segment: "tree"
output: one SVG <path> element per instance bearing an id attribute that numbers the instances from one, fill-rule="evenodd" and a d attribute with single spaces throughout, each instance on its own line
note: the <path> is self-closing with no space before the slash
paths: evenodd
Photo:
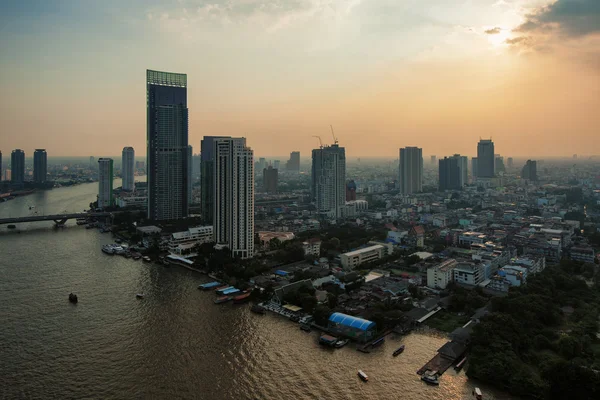
<path id="1" fill-rule="evenodd" d="M 312 314 L 317 324 L 322 326 L 326 326 L 330 315 L 331 315 L 332 311 L 328 306 L 324 305 L 319 305 L 317 306 L 316 306 Z"/>
<path id="2" fill-rule="evenodd" d="M 337 306 L 338 302 L 338 296 L 333 293 L 328 293 L 327 296 L 327 303 L 329 307 L 329 308 L 333 309 Z"/>

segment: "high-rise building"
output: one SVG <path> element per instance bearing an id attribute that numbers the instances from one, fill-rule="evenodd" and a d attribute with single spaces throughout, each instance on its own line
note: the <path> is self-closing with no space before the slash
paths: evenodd
<path id="1" fill-rule="evenodd" d="M 148 192 L 148 219 L 153 220 L 167 220 L 185 218 L 188 214 L 188 119 L 187 96 L 187 75 L 185 74 L 147 70 L 147 170 Z"/>
<path id="2" fill-rule="evenodd" d="M 483 139 L 479 141 L 477 149 L 477 178 L 493 178 L 495 175 L 495 161 L 494 144 L 491 139 L 487 140 Z"/>
<path id="3" fill-rule="evenodd" d="M 356 200 L 356 192 L 357 186 L 354 180 L 351 180 L 347 182 L 346 187 L 346 201 L 352 201 Z"/>
<path id="4" fill-rule="evenodd" d="M 0 181 L 4 180 L 3 179 L 3 174 L 2 176 L 3 171 L 2 164 L 2 153 L 0 150 Z"/>
<path id="5" fill-rule="evenodd" d="M 23 183 L 25 179 L 25 154 L 23 150 L 19 149 L 14 149 L 11 154 L 11 183 Z"/>
<path id="6" fill-rule="evenodd" d="M 246 138 L 216 138 L 213 140 L 214 146 L 214 204 L 213 227 L 214 239 L 216 243 L 227 246 L 231 251 L 233 256 L 244 259 L 254 257 L 254 169 L 253 151 L 246 145 Z"/>
<path id="7" fill-rule="evenodd" d="M 435 166 L 437 163 L 437 157 L 434 155 L 432 155 L 431 158 L 431 162 L 430 162 L 432 166 Z"/>
<path id="8" fill-rule="evenodd" d="M 461 156 L 456 156 L 452 157 L 445 157 L 439 160 L 439 191 L 452 190 L 460 190 L 462 187 L 461 182 L 462 178 L 461 163 Z"/>
<path id="9" fill-rule="evenodd" d="M 256 170 L 257 174 L 259 174 L 267 167 L 267 163 L 265 158 L 264 157 L 260 157 L 256 164 Z"/>
<path id="10" fill-rule="evenodd" d="M 109 158 L 98 158 L 98 166 L 99 170 L 98 172 L 99 180 L 98 203 L 98 208 L 104 209 L 102 208 L 110 207 L 113 203 L 113 160 Z"/>
<path id="11" fill-rule="evenodd" d="M 495 171 L 496 174 L 500 174 L 505 172 L 504 158 L 498 154 L 496 154 L 495 157 L 495 161 L 494 165 Z"/>
<path id="12" fill-rule="evenodd" d="M 524 179 L 533 181 L 537 181 L 537 162 L 534 160 L 527 160 L 527 161 L 521 172 L 521 178 Z"/>
<path id="13" fill-rule="evenodd" d="M 460 180 L 459 184 L 461 188 L 468 184 L 468 159 L 466 156 L 462 156 L 459 154 L 454 154 L 452 158 L 453 158 L 457 159 L 460 175 Z"/>
<path id="14" fill-rule="evenodd" d="M 34 152 L 34 169 L 33 174 L 34 178 L 34 182 L 38 183 L 42 183 L 46 182 L 47 178 L 47 153 L 45 149 L 36 149 Z"/>
<path id="15" fill-rule="evenodd" d="M 410 194 L 420 192 L 422 191 L 423 173 L 423 166 L 422 149 L 417 147 L 400 148 L 399 169 L 399 174 L 400 192 L 403 194 Z"/>
<path id="16" fill-rule="evenodd" d="M 279 171 L 280 167 L 280 160 L 274 160 L 273 164 L 273 168 Z"/>
<path id="17" fill-rule="evenodd" d="M 478 161 L 477 157 L 473 157 L 471 160 L 471 164 L 472 166 L 471 170 L 472 172 L 472 176 L 474 179 L 477 178 L 478 172 Z"/>
<path id="18" fill-rule="evenodd" d="M 122 163 L 121 167 L 122 183 L 122 189 L 126 191 L 132 191 L 135 189 L 134 172 L 135 153 L 133 147 L 124 147 L 122 151 Z"/>
<path id="19" fill-rule="evenodd" d="M 264 190 L 268 193 L 277 193 L 278 175 L 278 170 L 270 165 L 267 168 L 263 169 L 263 186 Z"/>
<path id="20" fill-rule="evenodd" d="M 507 166 L 508 168 L 512 168 L 513 166 L 513 157 L 508 157 L 507 162 Z"/>
<path id="21" fill-rule="evenodd" d="M 216 136 L 206 136 L 201 140 L 200 183 L 201 207 L 201 215 L 204 224 L 211 225 L 213 221 L 214 209 L 214 194 L 215 196 L 214 186 L 215 141 L 218 139 L 228 138 L 230 137 Z"/>
<path id="22" fill-rule="evenodd" d="M 89 159 L 89 165 L 90 169 L 95 169 L 97 167 L 94 156 L 90 156 Z"/>
<path id="23" fill-rule="evenodd" d="M 135 164 L 135 168 L 138 170 L 144 170 L 145 168 L 145 162 L 143 161 L 136 161 Z"/>
<path id="24" fill-rule="evenodd" d="M 346 169 L 346 165 L 345 148 L 341 147 L 337 144 L 327 146 L 312 150 L 312 195 L 319 213 L 330 218 L 342 218 L 345 209 Z"/>
<path id="25" fill-rule="evenodd" d="M 187 160 L 188 158 L 187 167 L 187 186 L 188 204 L 188 208 L 192 203 L 192 199 L 193 195 L 192 191 L 193 187 L 193 147 L 190 145 L 188 145 L 187 152 Z"/>
<path id="26" fill-rule="evenodd" d="M 300 168 L 300 153 L 299 151 L 295 151 L 290 153 L 290 158 L 286 163 L 286 170 L 292 172 L 299 172 Z"/>

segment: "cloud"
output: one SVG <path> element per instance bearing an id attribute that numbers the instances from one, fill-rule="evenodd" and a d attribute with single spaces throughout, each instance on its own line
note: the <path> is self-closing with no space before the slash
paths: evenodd
<path id="1" fill-rule="evenodd" d="M 506 39 L 505 43 L 513 45 L 516 44 L 522 43 L 528 40 L 530 38 L 523 36 L 519 37 Z"/>
<path id="2" fill-rule="evenodd" d="M 485 34 L 495 35 L 500 33 L 502 29 L 499 27 L 495 27 L 491 29 L 489 29 L 484 31 Z"/>
<path id="3" fill-rule="evenodd" d="M 542 32 L 557 31 L 564 36 L 573 37 L 578 37 L 590 34 L 600 33 L 600 0 L 559 0 L 549 5 L 542 7 L 532 14 L 528 15 L 526 21 L 518 27 L 515 31 L 520 32 Z"/>

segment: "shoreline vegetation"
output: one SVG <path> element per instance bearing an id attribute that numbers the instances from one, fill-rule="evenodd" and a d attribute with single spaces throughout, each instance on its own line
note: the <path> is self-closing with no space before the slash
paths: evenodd
<path id="1" fill-rule="evenodd" d="M 467 375 L 509 392 L 514 395 L 536 399 L 571 399 L 583 400 L 600 398 L 600 338 L 598 321 L 600 310 L 600 278 L 597 265 L 564 260 L 559 265 L 547 267 L 543 272 L 529 279 L 526 285 L 511 290 L 507 297 L 492 299 L 491 312 L 474 328 Z"/>

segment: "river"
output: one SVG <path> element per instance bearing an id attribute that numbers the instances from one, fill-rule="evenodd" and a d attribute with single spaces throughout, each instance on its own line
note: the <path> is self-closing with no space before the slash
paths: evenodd
<path id="1" fill-rule="evenodd" d="M 209 281 L 206 276 L 177 267 L 168 268 L 116 256 L 107 256 L 100 251 L 100 245 L 111 242 L 111 237 L 94 229 L 87 230 L 70 220 L 64 229 L 53 229 L 51 221 L 17 225 L 16 231 L 0 225 L 0 399 L 92 398 L 97 399 L 354 399 L 457 400 L 470 399 L 474 384 L 463 374 L 450 369 L 441 378 L 439 387 L 430 387 L 420 381 L 416 371 L 431 358 L 447 339 L 432 333 L 413 333 L 405 337 L 389 336 L 385 344 L 370 354 L 359 353 L 351 346 L 337 350 L 324 349 L 317 344 L 317 333 L 304 333 L 297 325 L 276 315 L 262 316 L 250 313 L 247 306 L 213 305 L 214 293 L 197 291 L 198 284 Z M 41 192 L 0 203 L 0 217 L 31 215 L 34 211 L 50 214 L 85 210 L 97 194 L 97 184 L 84 184 Z M 478 384 L 487 399 L 508 400 L 509 396 Z M 360 368 L 371 377 L 368 383 L 361 382 L 355 374 Z M 73 306 L 66 298 L 71 291 L 77 293 L 80 302 Z M 395 359 L 391 354 L 402 342 L 407 350 Z M 135 299 L 138 292 L 146 293 L 145 300 Z"/>

